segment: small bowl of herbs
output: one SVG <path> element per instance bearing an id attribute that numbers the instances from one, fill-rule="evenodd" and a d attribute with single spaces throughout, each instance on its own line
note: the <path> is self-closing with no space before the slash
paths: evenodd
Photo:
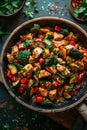
<path id="1" fill-rule="evenodd" d="M 87 0 L 71 0 L 70 5 L 70 11 L 74 18 L 78 20 L 83 22 L 87 22 Z"/>
<path id="2" fill-rule="evenodd" d="M 0 17 L 7 18 L 13 17 L 14 16 L 20 13 L 23 8 L 25 4 L 25 1 L 27 0 L 2 0 L 4 1 L 0 1 Z"/>

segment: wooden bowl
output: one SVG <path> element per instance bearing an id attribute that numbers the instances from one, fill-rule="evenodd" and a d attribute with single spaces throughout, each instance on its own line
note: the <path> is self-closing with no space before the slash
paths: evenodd
<path id="1" fill-rule="evenodd" d="M 19 9 L 18 9 L 13 13 L 8 15 L 2 14 L 0 14 L 0 18 L 7 19 L 12 18 L 18 15 L 22 10 L 25 4 L 26 0 L 22 0 L 22 3 Z"/>
<path id="2" fill-rule="evenodd" d="M 85 22 L 82 15 L 78 17 L 75 17 L 74 14 L 74 10 L 77 8 L 74 8 L 72 4 L 73 2 L 73 0 L 71 0 L 69 7 L 69 9 L 73 17 L 77 20 L 81 22 Z"/>

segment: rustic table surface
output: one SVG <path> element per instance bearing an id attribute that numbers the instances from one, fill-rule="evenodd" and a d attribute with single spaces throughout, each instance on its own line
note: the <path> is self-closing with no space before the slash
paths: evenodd
<path id="1" fill-rule="evenodd" d="M 8 93 L 5 89 L 4 85 L 1 82 L 0 84 L 0 130 L 31 130 L 35 129 L 35 130 L 39 129 L 44 130 L 49 130 L 62 129 L 62 125 L 64 128 L 64 130 L 67 129 L 72 130 L 75 122 L 77 119 L 79 115 L 79 114 L 75 108 L 72 109 L 65 112 L 55 114 L 43 115 L 39 113 L 33 111 L 26 108 L 25 108 L 16 102 Z M 39 11 L 38 13 L 34 13 L 34 18 L 38 17 L 47 16 L 53 16 L 65 18 L 72 21 L 81 26 L 81 27 L 87 31 L 87 23 L 82 23 L 78 21 L 75 20 L 72 16 L 69 11 L 69 6 L 70 0 L 48 0 L 50 1 L 42 0 L 34 0 L 36 1 L 36 5 L 39 9 Z M 4 26 L 5 31 L 10 32 L 10 33 L 19 25 L 27 20 L 31 19 L 29 18 L 31 17 L 23 17 L 23 13 L 26 9 L 30 11 L 28 12 L 34 12 L 34 7 L 32 6 L 29 8 L 25 6 L 21 14 L 14 18 L 10 20 L 4 20 L 0 18 L 0 26 Z M 1 53 L 4 44 L 8 36 L 9 35 L 4 35 L 0 41 L 0 51 Z M 54 120 L 55 121 L 50 120 L 47 116 Z M 56 121 L 57 123 L 53 122 Z M 27 0 L 28 3 L 29 0 Z"/>

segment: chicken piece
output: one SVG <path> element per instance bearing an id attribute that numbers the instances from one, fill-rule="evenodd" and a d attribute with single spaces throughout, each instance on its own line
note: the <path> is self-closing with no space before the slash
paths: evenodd
<path id="1" fill-rule="evenodd" d="M 39 78 L 35 75 L 33 75 L 34 79 L 38 82 L 39 82 Z"/>
<path id="2" fill-rule="evenodd" d="M 30 64 L 35 62 L 35 58 L 32 56 L 30 56 L 29 61 Z"/>
<path id="3" fill-rule="evenodd" d="M 45 70 L 41 70 L 39 74 L 39 78 L 41 79 L 42 78 L 51 76 L 51 72 L 50 74 L 49 72 Z"/>
<path id="4" fill-rule="evenodd" d="M 53 37 L 53 32 L 50 31 L 45 34 L 45 38 L 43 39 L 47 39 L 49 36 Z"/>
<path id="5" fill-rule="evenodd" d="M 62 75 L 65 76 L 70 76 L 71 73 L 70 72 L 67 67 L 66 69 L 65 67 L 65 71 L 62 72 Z"/>
<path id="6" fill-rule="evenodd" d="M 52 89 L 54 90 L 50 90 L 48 95 L 49 95 L 50 100 L 52 100 L 52 102 L 55 98 L 57 93 L 57 89 Z"/>
<path id="7" fill-rule="evenodd" d="M 40 93 L 43 97 L 47 97 L 48 93 L 47 89 L 46 89 L 39 87 L 39 91 Z"/>
<path id="8" fill-rule="evenodd" d="M 31 79 L 29 79 L 28 83 L 27 87 L 28 86 L 29 89 L 33 84 L 35 82 Z"/>
<path id="9" fill-rule="evenodd" d="M 23 69 L 18 73 L 20 73 L 24 76 L 32 77 L 31 76 L 34 69 L 32 65 L 30 64 L 26 64 L 28 65 L 25 65 Z"/>
<path id="10" fill-rule="evenodd" d="M 57 70 L 61 72 L 65 71 L 66 67 L 62 65 L 58 64 L 57 65 Z"/>
<path id="11" fill-rule="evenodd" d="M 65 40 L 61 40 L 57 41 L 53 39 L 52 41 L 53 45 L 57 47 L 57 48 L 63 45 L 65 45 L 63 46 L 67 45 L 67 41 Z"/>
<path id="12" fill-rule="evenodd" d="M 50 30 L 46 28 L 40 28 L 39 30 L 44 33 L 50 32 Z"/>
<path id="13" fill-rule="evenodd" d="M 79 66 L 78 70 L 79 69 L 80 70 L 84 70 L 84 63 L 83 62 L 78 60 L 78 61 L 75 62 L 77 66 Z"/>
<path id="14" fill-rule="evenodd" d="M 53 33 L 54 39 L 55 40 L 61 40 L 64 36 L 64 35 L 60 33 L 55 32 Z"/>
<path id="15" fill-rule="evenodd" d="M 81 60 L 86 68 L 87 64 L 87 57 L 83 57 L 83 59 Z"/>
<path id="16" fill-rule="evenodd" d="M 9 63 L 13 63 L 14 59 L 13 55 L 9 54 L 11 53 L 6 53 L 8 54 L 6 55 L 9 62 Z"/>
<path id="17" fill-rule="evenodd" d="M 71 66 L 72 71 L 84 70 L 84 63 L 81 61 L 77 61 L 74 63 L 70 63 L 70 68 Z"/>
<path id="18" fill-rule="evenodd" d="M 35 62 L 33 65 L 39 69 L 41 69 L 41 66 L 39 62 Z"/>
<path id="19" fill-rule="evenodd" d="M 58 55 L 59 49 L 60 48 L 54 48 L 53 50 L 54 54 Z"/>
<path id="20" fill-rule="evenodd" d="M 77 72 L 79 68 L 80 67 L 75 64 L 75 63 L 71 63 L 69 64 L 72 70 L 72 71 Z"/>
<path id="21" fill-rule="evenodd" d="M 33 72 L 33 68 L 32 64 L 28 64 L 24 66 L 24 68 L 26 71 L 27 72 Z"/>
<path id="22" fill-rule="evenodd" d="M 37 47 L 33 50 L 33 54 L 34 58 L 38 58 L 41 54 L 43 50 L 41 49 L 43 48 Z"/>
<path id="23" fill-rule="evenodd" d="M 48 71 L 54 74 L 58 73 L 57 72 L 57 70 L 55 68 L 47 66 L 46 69 Z"/>
<path id="24" fill-rule="evenodd" d="M 50 56 L 50 50 L 49 49 L 45 49 L 43 54 L 43 58 L 46 58 Z"/>
<path id="25" fill-rule="evenodd" d="M 72 48 L 74 48 L 74 46 L 70 45 L 68 45 L 65 47 L 66 49 L 67 54 L 69 54 Z"/>
<path id="26" fill-rule="evenodd" d="M 11 54 L 13 55 L 17 55 L 19 50 L 18 51 L 18 47 L 19 46 L 15 45 L 12 47 Z"/>
<path id="27" fill-rule="evenodd" d="M 78 37 L 78 36 L 73 34 L 73 32 L 70 32 L 68 36 L 68 39 L 71 41 L 76 41 Z"/>
<path id="28" fill-rule="evenodd" d="M 58 96 L 60 96 L 60 98 L 63 94 L 64 88 L 62 87 L 58 87 Z"/>
<path id="29" fill-rule="evenodd" d="M 20 37 L 21 41 L 25 41 L 26 39 L 31 40 L 33 37 L 33 35 L 34 34 L 30 33 L 26 35 L 20 35 Z"/>

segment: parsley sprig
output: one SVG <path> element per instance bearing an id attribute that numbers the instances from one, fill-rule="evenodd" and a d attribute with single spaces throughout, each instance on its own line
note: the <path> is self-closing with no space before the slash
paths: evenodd
<path id="1" fill-rule="evenodd" d="M 31 20 L 34 16 L 34 14 L 39 12 L 39 7 L 38 9 L 37 2 L 34 0 L 29 1 L 31 2 L 27 1 L 26 0 L 25 7 L 25 8 L 23 12 L 23 16 L 26 17 L 31 18 Z"/>

